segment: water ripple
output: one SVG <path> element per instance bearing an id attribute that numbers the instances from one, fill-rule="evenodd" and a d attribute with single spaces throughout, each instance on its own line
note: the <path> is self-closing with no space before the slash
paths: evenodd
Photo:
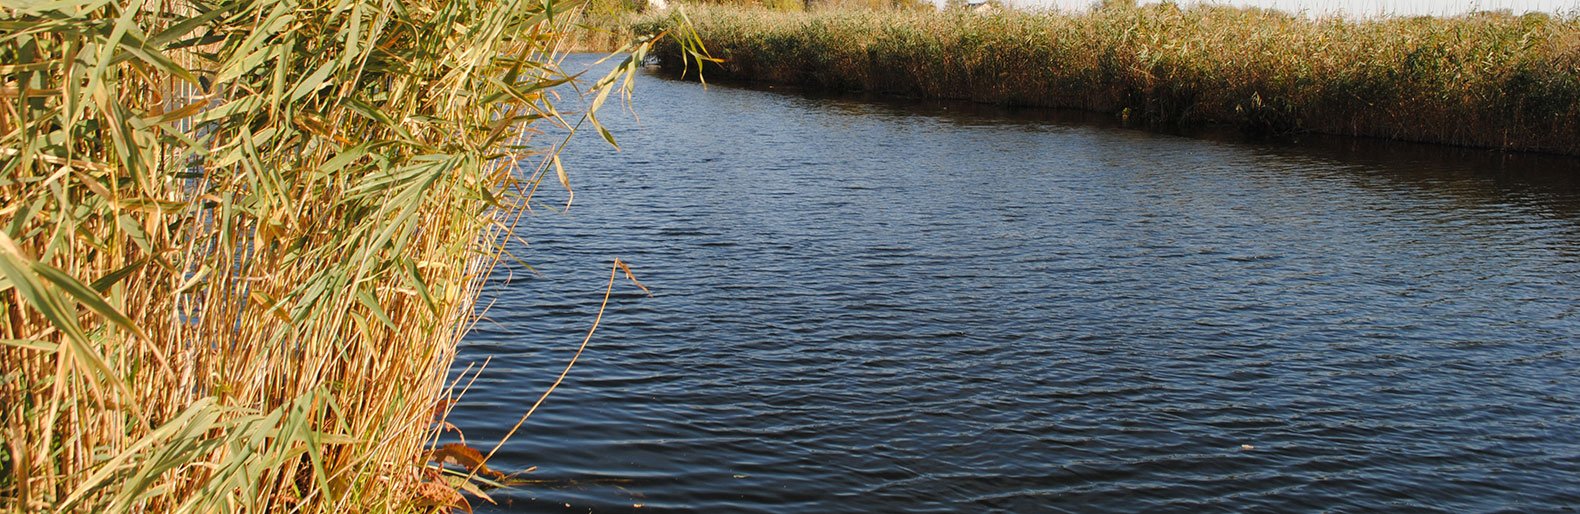
<path id="1" fill-rule="evenodd" d="M 609 153 L 590 141 L 567 154 L 578 199 L 570 212 L 528 217 L 518 255 L 538 270 L 500 269 L 490 281 L 493 307 L 463 348 L 462 363 L 494 358 L 452 417 L 474 446 L 494 443 L 562 368 L 594 317 L 612 257 L 625 258 L 654 295 L 618 288 L 598 335 L 564 385 L 496 458 L 499 469 L 538 467 L 539 482 L 495 495 L 503 512 L 857 512 L 1572 511 L 1580 502 L 1580 186 L 1576 161 L 1347 140 L 1249 144 L 1211 136 L 1188 138 L 1126 130 L 1057 113 L 1018 113 L 981 107 L 808 97 L 642 77 L 636 107 L 640 122 L 608 113 L 624 151 Z"/>

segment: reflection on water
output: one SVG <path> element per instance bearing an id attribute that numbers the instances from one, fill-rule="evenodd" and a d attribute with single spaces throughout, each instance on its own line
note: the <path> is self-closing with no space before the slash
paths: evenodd
<path id="1" fill-rule="evenodd" d="M 596 511 L 833 512 L 1325 510 L 1557 511 L 1580 504 L 1580 365 L 1580 191 L 1575 160 L 1346 139 L 1246 144 L 1223 136 L 1182 137 L 1123 129 L 1083 114 L 999 110 L 980 106 L 825 98 L 642 78 L 633 119 L 608 113 L 625 150 L 615 154 L 590 141 L 570 153 L 577 204 L 566 214 L 543 213 L 524 222 L 519 255 L 539 271 L 500 270 L 489 317 L 463 348 L 462 362 L 494 358 L 451 419 L 479 446 L 498 438 L 563 366 L 594 316 L 612 257 L 626 258 L 655 296 L 629 290 L 614 299 L 597 337 L 566 383 L 495 460 L 502 469 L 538 466 L 537 483 L 497 495 L 500 511 Z"/>

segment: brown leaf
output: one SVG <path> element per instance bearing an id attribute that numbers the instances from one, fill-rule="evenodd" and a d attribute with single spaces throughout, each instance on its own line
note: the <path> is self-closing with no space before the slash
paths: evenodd
<path id="1" fill-rule="evenodd" d="M 455 403 L 453 399 L 439 399 L 432 409 L 432 418 L 436 420 L 443 420 L 445 417 L 450 407 Z"/>
<path id="2" fill-rule="evenodd" d="M 616 258 L 614 264 L 622 270 L 627 278 L 634 284 L 645 292 L 649 297 L 653 297 L 651 291 L 644 285 L 637 280 L 628 264 L 623 261 L 623 260 Z"/>
<path id="3" fill-rule="evenodd" d="M 500 479 L 506 478 L 505 474 L 490 470 L 486 465 L 484 456 L 478 451 L 462 443 L 443 444 L 439 449 L 429 452 L 428 460 L 444 464 L 451 463 L 461 466 L 467 470 L 489 478 Z"/>

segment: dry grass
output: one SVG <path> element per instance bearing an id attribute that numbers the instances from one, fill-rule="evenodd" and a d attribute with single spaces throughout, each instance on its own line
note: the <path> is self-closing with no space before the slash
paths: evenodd
<path id="1" fill-rule="evenodd" d="M 568 47 L 571 51 L 588 52 L 610 52 L 641 36 L 636 28 L 644 25 L 650 28 L 654 18 L 668 19 L 667 14 L 649 4 L 649 0 L 590 0 L 569 31 Z M 903 11 L 930 12 L 936 9 L 928 0 L 663 0 L 666 5 L 685 5 L 695 9 L 711 6 L 731 6 L 785 12 L 857 12 L 882 13 Z"/>
<path id="2" fill-rule="evenodd" d="M 475 299 L 531 193 L 549 176 L 569 187 L 551 144 L 533 141 L 540 128 L 581 126 L 553 109 L 553 87 L 570 79 L 557 67 L 561 37 L 543 3 L 499 0 L 469 2 L 325 0 L 64 1 L 7 3 L 0 10 L 0 417 L 0 511 L 121 512 L 429 511 L 450 508 L 481 479 L 440 473 L 435 451 L 455 346 L 473 321 Z M 638 57 L 594 85 L 600 105 L 647 47 L 637 46 Z"/>
<path id="3" fill-rule="evenodd" d="M 991 14 L 826 12 L 799 14 L 732 8 L 695 9 L 691 14 L 702 42 L 726 62 L 709 77 L 794 83 L 809 87 L 1033 106 L 1071 107 L 1116 113 L 1132 121 L 1161 125 L 1215 123 L 1238 125 L 1256 133 L 1309 131 L 1483 147 L 1580 154 L 1580 18 L 1482 13 L 1452 18 L 1312 19 L 1265 10 L 1212 7 L 1181 9 L 1169 4 L 1138 7 L 1110 1 L 1110 6 L 1079 13 L 1004 12 Z M 645 31 L 663 24 L 645 23 Z"/>

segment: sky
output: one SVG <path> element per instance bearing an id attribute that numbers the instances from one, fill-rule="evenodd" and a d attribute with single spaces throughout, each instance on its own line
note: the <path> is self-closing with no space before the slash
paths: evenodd
<path id="1" fill-rule="evenodd" d="M 1418 15 L 1424 14 L 1447 15 L 1461 14 L 1477 10 L 1510 10 L 1517 14 L 1532 11 L 1572 13 L 1580 12 L 1580 0 L 1314 0 L 1175 0 L 1181 5 L 1207 3 L 1275 8 L 1291 12 L 1305 12 L 1309 14 L 1343 14 L 1353 16 L 1370 16 L 1379 14 Z M 1020 7 L 1054 7 L 1062 9 L 1085 9 L 1096 0 L 1006 0 L 1012 5 Z M 1143 0 L 1143 3 L 1156 3 L 1155 0 Z"/>

